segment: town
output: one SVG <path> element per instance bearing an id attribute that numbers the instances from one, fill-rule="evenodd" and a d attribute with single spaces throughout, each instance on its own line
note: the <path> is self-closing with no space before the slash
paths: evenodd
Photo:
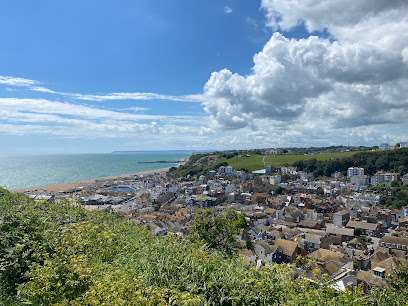
<path id="1" fill-rule="evenodd" d="M 68 200 L 89 210 L 104 209 L 120 213 L 128 220 L 149 228 L 157 235 L 169 235 L 188 236 L 197 210 L 209 209 L 218 214 L 231 210 L 245 214 L 249 226 L 236 235 L 236 242 L 242 246 L 237 252 L 247 264 L 259 268 L 272 263 L 300 265 L 301 260 L 311 265 L 310 274 L 327 275 L 340 290 L 362 286 L 366 292 L 374 287 L 387 287 L 385 276 L 400 265 L 406 265 L 408 257 L 408 203 L 399 209 L 382 205 L 388 198 L 395 197 L 395 188 L 408 185 L 408 174 L 380 171 L 369 177 L 365 169 L 356 165 L 347 169 L 347 173 L 334 171 L 330 177 L 316 180 L 308 173 L 291 166 L 273 167 L 267 164 L 264 169 L 251 172 L 236 169 L 231 166 L 221 166 L 216 170 L 209 170 L 206 175 L 177 177 L 170 170 L 148 175 L 142 175 L 112 180 L 101 180 L 63 192 L 49 193 L 43 191 L 29 192 L 29 196 L 35 199 L 59 202 Z M 393 149 L 388 145 L 382 144 L 382 150 Z M 400 148 L 408 144 L 401 143 Z M 384 188 L 382 193 L 378 187 Z"/>

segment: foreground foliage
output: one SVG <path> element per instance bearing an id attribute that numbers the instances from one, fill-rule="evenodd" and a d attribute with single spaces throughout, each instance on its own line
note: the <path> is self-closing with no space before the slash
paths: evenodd
<path id="1" fill-rule="evenodd" d="M 403 305 L 407 300 L 406 273 L 394 281 L 396 289 L 377 291 L 368 296 L 363 296 L 358 292 L 339 293 L 328 283 L 320 284 L 295 275 L 292 268 L 282 265 L 272 265 L 260 270 L 246 267 L 237 257 L 218 253 L 202 243 L 172 236 L 156 237 L 147 229 L 125 221 L 121 216 L 106 212 L 87 212 L 79 207 L 49 203 L 37 203 L 23 196 L 0 189 L 0 304 L 13 305 L 29 304 L 34 305 L 271 305 L 296 305 L 300 304 L 315 305 L 340 304 Z"/>

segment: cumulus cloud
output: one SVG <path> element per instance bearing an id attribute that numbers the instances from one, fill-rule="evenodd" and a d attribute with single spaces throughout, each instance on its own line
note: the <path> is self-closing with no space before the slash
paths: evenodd
<path id="1" fill-rule="evenodd" d="M 376 18 L 385 12 L 393 10 L 406 9 L 406 2 L 399 0 L 392 1 L 386 0 L 361 0 L 357 1 L 353 0 L 323 0 L 319 1 L 311 0 L 261 0 L 261 7 L 266 10 L 268 21 L 268 25 L 275 29 L 289 30 L 297 26 L 303 21 L 310 32 L 315 31 L 322 30 L 327 27 L 336 26 L 346 26 L 351 27 L 359 23 L 363 20 L 371 18 Z"/>
<path id="2" fill-rule="evenodd" d="M 296 0 L 262 0 L 262 7 L 266 12 L 269 26 L 276 30 L 290 30 L 304 22 L 309 32 L 326 30 L 330 35 L 330 39 L 314 36 L 303 39 L 288 39 L 278 32 L 274 33 L 261 52 L 254 55 L 253 60 L 254 64 L 250 75 L 243 76 L 226 69 L 212 73 L 204 88 L 204 107 L 211 117 L 212 125 L 216 128 L 227 130 L 250 129 L 247 131 L 256 131 L 268 127 L 286 137 L 305 139 L 323 127 L 332 134 L 325 135 L 326 140 L 337 136 L 338 129 L 348 127 L 348 134 L 362 126 L 408 123 L 408 102 L 406 93 L 408 85 L 408 3 L 404 1 L 375 1 L 365 0 L 359 1 L 345 0 L 304 1 Z M 295 131 L 293 135 L 284 134 L 287 129 Z"/>
<path id="3" fill-rule="evenodd" d="M 224 8 L 224 12 L 225 14 L 229 14 L 232 13 L 232 9 L 230 7 L 226 6 Z"/>

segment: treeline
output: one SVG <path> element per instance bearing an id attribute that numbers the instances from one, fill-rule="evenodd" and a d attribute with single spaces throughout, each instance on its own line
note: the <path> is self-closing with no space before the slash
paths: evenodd
<path id="1" fill-rule="evenodd" d="M 127 221 L 121 216 L 110 211 L 88 212 L 80 207 L 66 204 L 40 203 L 21 195 L 0 189 L 0 304 L 5 305 L 286 305 L 404 305 L 408 300 L 408 276 L 406 268 L 397 268 L 395 278 L 389 277 L 390 289 L 376 290 L 364 296 L 360 290 L 344 292 L 334 289 L 331 282 L 308 279 L 302 276 L 303 271 L 284 265 L 272 265 L 261 269 L 249 268 L 235 255 L 228 256 L 211 248 L 199 240 L 195 241 L 170 235 L 157 237 L 148 229 Z M 217 227 L 218 223 L 204 222 L 204 226 Z"/>
<path id="2" fill-rule="evenodd" d="M 324 152 L 325 153 L 332 153 L 348 151 L 365 151 L 374 149 L 378 149 L 378 146 L 373 147 L 359 146 L 351 146 L 353 147 L 345 146 L 330 146 L 328 147 L 318 147 L 300 148 L 294 147 L 290 148 L 282 148 L 283 153 L 290 151 L 292 155 L 316 154 Z"/>
<path id="3" fill-rule="evenodd" d="M 329 176 L 336 171 L 341 172 L 345 175 L 347 174 L 347 169 L 354 166 L 359 167 L 363 167 L 368 175 L 372 175 L 381 170 L 395 172 L 402 174 L 408 173 L 408 148 L 401 148 L 392 150 L 359 152 L 350 157 L 325 161 L 319 161 L 315 159 L 303 160 L 291 164 L 300 170 L 312 173 L 314 177 Z"/>

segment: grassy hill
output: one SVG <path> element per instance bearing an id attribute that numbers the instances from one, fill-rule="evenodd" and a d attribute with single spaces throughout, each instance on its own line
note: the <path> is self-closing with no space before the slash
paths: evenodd
<path id="1" fill-rule="evenodd" d="M 347 152 L 345 153 L 333 153 L 321 154 L 299 155 L 271 155 L 267 156 L 261 155 L 252 155 L 249 157 L 239 157 L 235 156 L 229 159 L 219 159 L 218 163 L 219 162 L 225 162 L 229 165 L 234 167 L 237 169 L 244 168 L 250 171 L 264 169 L 264 164 L 262 161 L 264 157 L 265 165 L 271 165 L 275 167 L 279 167 L 292 164 L 298 161 L 303 160 L 307 160 L 314 159 L 322 161 L 341 158 L 350 157 L 358 152 Z"/>
<path id="2" fill-rule="evenodd" d="M 249 268 L 236 256 L 227 256 L 214 250 L 199 242 L 194 243 L 187 239 L 173 236 L 155 237 L 152 232 L 131 222 L 112 212 L 88 212 L 79 207 L 61 204 L 35 202 L 27 197 L 0 189 L 0 304 L 7 305 L 235 305 L 403 305 L 408 299 L 406 277 L 393 282 L 396 286 L 386 290 L 374 291 L 369 295 L 363 296 L 360 291 L 343 293 L 332 288 L 330 282 L 311 280 L 302 277 L 302 271 L 283 265 L 272 265 L 262 269 Z"/>

